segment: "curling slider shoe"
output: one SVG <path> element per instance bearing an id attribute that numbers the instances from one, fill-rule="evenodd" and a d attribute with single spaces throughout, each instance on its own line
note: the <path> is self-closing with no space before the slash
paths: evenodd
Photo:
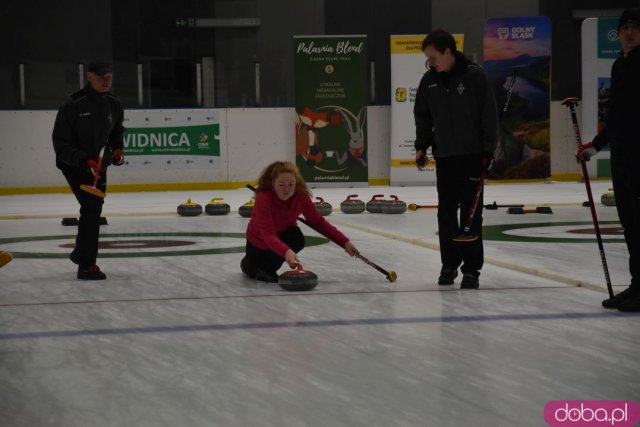
<path id="1" fill-rule="evenodd" d="M 4 251 L 0 252 L 0 268 L 12 261 L 14 258 L 13 254 L 11 252 L 7 252 Z"/>
<path id="2" fill-rule="evenodd" d="M 451 239 L 455 242 L 464 243 L 468 243 L 473 242 L 477 240 L 479 236 L 474 234 L 468 234 L 460 233 Z"/>

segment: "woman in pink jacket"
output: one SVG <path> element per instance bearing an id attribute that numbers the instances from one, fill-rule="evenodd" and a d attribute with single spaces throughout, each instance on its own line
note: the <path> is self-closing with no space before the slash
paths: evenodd
<path id="1" fill-rule="evenodd" d="M 271 164 L 264 169 L 259 178 L 256 192 L 257 192 L 251 218 L 247 228 L 246 254 L 241 263 L 241 269 L 248 277 L 267 282 L 278 282 L 277 271 L 285 261 L 293 270 L 299 261 L 297 253 L 305 247 L 304 237 L 297 225 L 297 217 L 302 214 L 311 227 L 343 247 L 350 256 L 355 256 L 358 252 L 352 242 L 334 226 L 327 222 L 317 210 L 311 199 L 311 193 L 294 163 L 277 161 Z"/>

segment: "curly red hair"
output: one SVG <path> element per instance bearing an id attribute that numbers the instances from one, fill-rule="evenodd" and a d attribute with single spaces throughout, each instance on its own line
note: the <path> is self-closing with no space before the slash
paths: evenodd
<path id="1" fill-rule="evenodd" d="M 311 192 L 301 175 L 299 170 L 296 165 L 288 161 L 276 161 L 267 166 L 261 173 L 257 185 L 257 192 L 269 191 L 273 191 L 273 182 L 278 176 L 284 173 L 290 173 L 294 175 L 296 183 L 296 193 L 301 193 L 311 197 Z"/>

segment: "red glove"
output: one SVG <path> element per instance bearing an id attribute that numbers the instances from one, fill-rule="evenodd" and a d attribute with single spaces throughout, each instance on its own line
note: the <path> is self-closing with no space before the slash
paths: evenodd
<path id="1" fill-rule="evenodd" d="M 597 151 L 591 142 L 588 143 L 583 145 L 579 147 L 576 153 L 576 157 L 578 161 L 579 162 L 584 159 L 586 161 L 590 161 L 591 157 L 598 153 L 597 152 Z"/>
<path id="2" fill-rule="evenodd" d="M 491 171 L 494 165 L 494 160 L 493 153 L 489 152 L 485 152 L 483 155 L 482 160 L 482 165 L 484 169 L 487 173 Z"/>
<path id="3" fill-rule="evenodd" d="M 90 159 L 86 161 L 86 163 L 91 173 L 95 176 L 98 172 L 98 166 L 97 162 L 91 159 Z"/>
<path id="4" fill-rule="evenodd" d="M 118 148 L 114 152 L 112 159 L 112 164 L 116 166 L 120 166 L 124 164 L 124 157 L 122 153 L 122 150 Z"/>

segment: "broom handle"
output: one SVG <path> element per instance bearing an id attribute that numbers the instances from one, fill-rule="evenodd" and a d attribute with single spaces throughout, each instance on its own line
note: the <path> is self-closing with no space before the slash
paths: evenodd
<path id="1" fill-rule="evenodd" d="M 614 297 L 613 291 L 608 268 L 602 239 L 594 203 L 591 189 L 589 176 L 585 159 L 580 156 L 579 160 L 588 197 L 591 214 L 597 241 L 602 265 L 609 296 L 610 298 Z M 574 102 L 567 102 L 566 104 L 569 108 L 575 135 L 577 147 L 581 149 L 582 143 Z"/>

